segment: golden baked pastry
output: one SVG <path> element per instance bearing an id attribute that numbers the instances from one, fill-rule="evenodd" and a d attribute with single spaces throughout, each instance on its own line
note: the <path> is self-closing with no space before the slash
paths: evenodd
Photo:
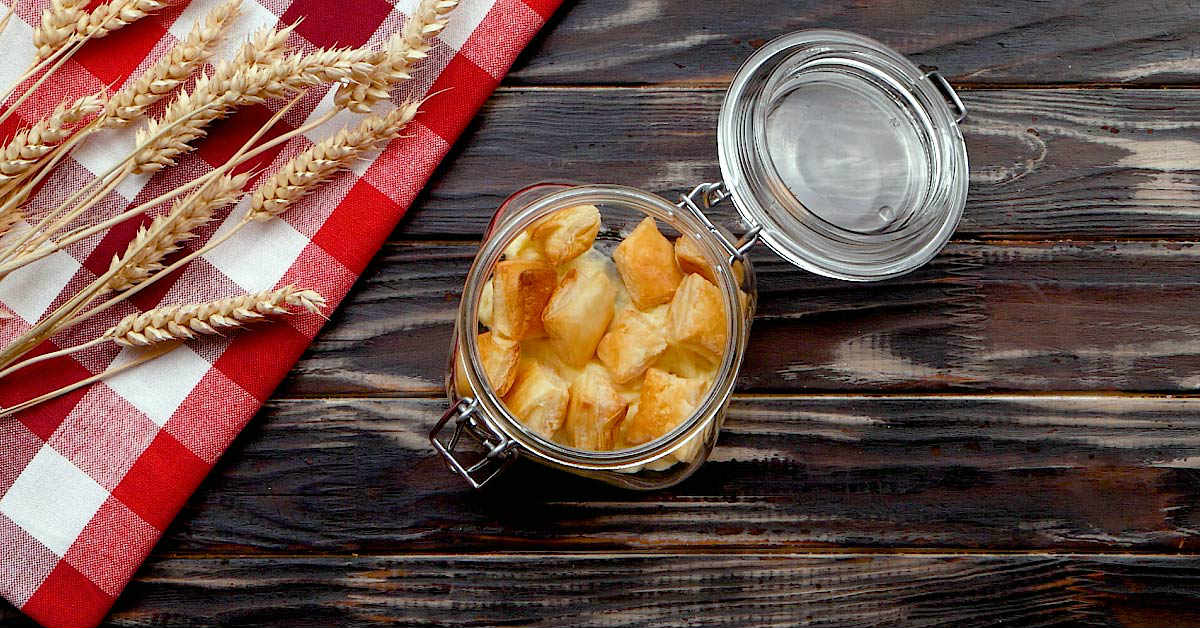
<path id="1" fill-rule="evenodd" d="M 648 216 L 614 250 L 613 259 L 633 303 L 640 309 L 644 310 L 669 302 L 683 277 L 675 260 L 674 247 L 659 231 L 653 218 Z"/>
<path id="2" fill-rule="evenodd" d="M 508 393 L 514 382 L 517 374 L 520 352 L 520 348 L 517 342 L 499 337 L 490 332 L 477 335 L 477 346 L 485 374 L 497 395 L 502 396 Z M 460 351 L 456 365 L 456 383 L 459 394 L 465 396 L 469 395 L 469 388 L 466 383 L 465 364 Z"/>
<path id="3" fill-rule="evenodd" d="M 541 315 L 557 283 L 557 277 L 553 267 L 544 262 L 535 260 L 505 260 L 496 264 L 493 277 L 492 318 L 493 330 L 509 339 L 518 340 L 540 336 L 544 333 Z"/>
<path id="4" fill-rule="evenodd" d="M 534 360 L 522 360 L 515 384 L 504 399 L 505 406 L 525 425 L 541 436 L 551 440 L 562 426 L 565 418 L 569 397 L 568 382 L 559 376 L 551 369 Z"/>
<path id="5" fill-rule="evenodd" d="M 478 319 L 481 324 L 490 329 L 493 325 L 492 314 L 493 316 L 493 299 L 494 293 L 493 283 L 490 279 L 484 284 L 478 306 Z"/>
<path id="6" fill-rule="evenodd" d="M 598 208 L 593 205 L 578 205 L 558 211 L 535 222 L 529 229 L 530 238 L 538 247 L 547 260 L 556 265 L 572 260 L 588 250 L 592 247 L 601 224 L 601 216 Z"/>
<path id="7" fill-rule="evenodd" d="M 616 315 L 613 325 L 600 341 L 597 347 L 597 356 L 613 375 L 614 381 L 624 385 L 642 375 L 667 348 L 667 336 L 665 327 L 656 317 L 632 308 L 626 308 Z"/>
<path id="8" fill-rule="evenodd" d="M 667 326 L 670 342 L 696 352 L 713 361 L 718 361 L 724 352 L 727 335 L 727 317 L 720 289 L 698 274 L 690 274 L 685 277 L 675 294 L 668 309 Z"/>
<path id="9" fill-rule="evenodd" d="M 573 268 L 565 274 L 550 299 L 542 315 L 542 320 L 545 331 L 555 342 L 561 358 L 570 365 L 579 366 L 587 363 L 592 357 L 613 316 L 617 289 L 603 271 L 588 272 Z"/>
<path id="10" fill-rule="evenodd" d="M 625 416 L 627 404 L 617 393 L 608 370 L 598 362 L 589 363 L 570 386 L 570 398 L 565 421 L 561 434 L 563 444 L 580 449 L 601 451 L 612 449 L 617 426 Z"/>
<path id="11" fill-rule="evenodd" d="M 680 269 L 683 274 L 695 273 L 700 275 L 712 283 L 716 283 L 715 271 L 704 254 L 700 244 L 694 237 L 687 235 L 681 235 L 676 239 L 674 247 L 675 258 Z"/>
<path id="12" fill-rule="evenodd" d="M 641 445 L 664 435 L 693 413 L 698 406 L 707 385 L 707 380 L 691 378 L 681 378 L 656 368 L 651 368 L 646 373 L 635 413 L 631 412 L 620 425 L 619 443 L 626 447 Z"/>

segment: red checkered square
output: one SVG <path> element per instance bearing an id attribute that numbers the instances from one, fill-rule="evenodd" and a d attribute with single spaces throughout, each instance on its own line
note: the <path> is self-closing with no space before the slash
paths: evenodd
<path id="1" fill-rule="evenodd" d="M 103 84 L 116 86 L 123 83 L 146 56 L 152 52 L 156 45 L 167 33 L 166 28 L 156 20 L 142 19 L 122 28 L 105 38 L 107 45 L 93 46 L 85 46 L 72 58 Z M 114 48 L 122 50 L 125 54 L 111 54 Z"/>
<path id="2" fill-rule="evenodd" d="M 57 389 L 92 375 L 73 359 L 58 359 L 35 364 L 0 380 L 0 406 L 8 407 Z M 18 414 L 17 419 L 40 439 L 47 440 L 83 396 L 86 391 L 79 390 Z M 32 357 L 53 351 L 59 348 L 47 342 L 28 355 Z"/>
<path id="3" fill-rule="evenodd" d="M 161 431 L 111 494 L 160 531 L 164 530 L 189 496 L 207 473 L 211 465 L 202 460 L 167 432 Z"/>
<path id="4" fill-rule="evenodd" d="M 36 621 L 49 628 L 77 628 L 81 626 L 93 626 L 99 623 L 116 598 L 107 595 L 94 583 L 65 561 L 59 561 L 34 594 L 22 607 L 23 611 Z"/>
<path id="5" fill-rule="evenodd" d="M 138 516 L 119 500 L 110 497 L 101 507 L 65 555 L 64 560 L 110 596 L 116 597 L 147 555 L 159 536 L 159 531 Z"/>
<path id="6" fill-rule="evenodd" d="M 317 47 L 355 47 L 363 45 L 382 23 L 392 10 L 391 4 L 382 0 L 355 0 L 354 4 L 338 12 L 337 19 L 305 19 L 295 31 Z M 320 15 L 327 10 L 327 0 L 294 0 L 280 20 L 285 23 L 292 23 L 306 16 Z"/>
<path id="7" fill-rule="evenodd" d="M 264 325 L 249 333 L 238 334 L 233 337 L 228 347 L 214 366 L 261 402 L 266 400 L 287 372 L 269 366 L 275 362 L 285 360 L 290 364 L 296 361 L 307 346 L 309 339 L 290 325 Z"/>
<path id="8" fill-rule="evenodd" d="M 320 315 L 299 314 L 222 337 L 201 338 L 166 354 L 155 364 L 132 369 L 33 409 L 0 426 L 0 593 L 46 626 L 88 627 L 97 624 L 169 521 L 321 327 Z M 396 103 L 447 88 L 426 102 L 406 134 L 271 222 L 254 225 L 126 303 L 52 338 L 39 352 L 92 340 L 122 316 L 162 304 L 205 301 L 292 283 L 319 290 L 333 306 L 339 302 L 503 73 L 556 1 L 464 0 L 410 80 L 392 93 Z M 88 45 L 2 125 L 9 133 L 41 117 L 60 102 L 120 84 L 151 65 L 218 0 L 190 0 Z M 107 269 L 113 255 L 122 252 L 139 224 L 169 210 L 170 202 L 108 231 L 87 237 L 36 265 L 0 280 L 0 310 L 16 315 L 0 322 L 0 341 L 12 339 Z M 309 51 L 320 45 L 380 44 L 399 29 L 417 1 L 362 0 L 349 11 L 332 0 L 245 0 L 241 16 L 211 61 L 227 59 L 250 32 L 284 17 L 311 17 L 288 40 L 294 50 Z M 209 130 L 213 134 L 177 165 L 151 176 L 128 177 L 81 218 L 93 224 L 189 182 L 229 156 L 283 104 L 272 101 L 245 109 Z M 119 146 L 132 146 L 135 127 L 104 131 L 81 143 L 25 205 L 27 216 L 42 216 L 120 160 Z M 67 359 L 52 360 L 0 382 L 0 405 L 8 405 L 131 359 L 132 352 L 107 343 Z M 0 77 L 19 77 L 34 55 L 28 41 L 41 7 L 26 2 L 2 38 L 7 54 L 0 57 Z M 327 86 L 310 89 L 272 133 L 282 133 L 330 110 L 333 101 Z M 331 128 L 310 132 L 264 154 L 246 168 L 266 167 L 268 173 Z M 202 246 L 226 219 L 223 212 L 175 257 Z M 360 116 L 342 112 L 334 125 L 358 123 Z M 333 11 L 342 19 L 314 19 L 312 15 Z M 244 200 L 232 221 L 245 212 Z"/>
<path id="9" fill-rule="evenodd" d="M 312 242 L 328 253 L 357 275 L 363 270 L 388 235 L 376 227 L 377 223 L 397 222 L 401 214 L 400 205 L 394 202 L 365 180 L 360 178 L 349 191 L 344 200 L 323 224 L 321 228 L 312 238 Z"/>
<path id="10" fill-rule="evenodd" d="M 469 111 L 474 113 L 482 104 L 499 81 L 467 58 L 459 55 L 454 57 L 442 72 L 432 86 L 430 91 L 452 90 L 448 97 L 440 100 L 437 108 L 431 107 L 426 115 L 421 118 L 422 123 L 439 136 L 448 142 L 457 137 L 470 121 L 470 116 L 463 114 Z M 487 90 L 479 90 L 478 86 L 486 86 Z"/>

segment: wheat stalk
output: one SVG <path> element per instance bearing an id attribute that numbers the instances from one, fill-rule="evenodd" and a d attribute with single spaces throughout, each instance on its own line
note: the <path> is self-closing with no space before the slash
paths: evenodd
<path id="1" fill-rule="evenodd" d="M 262 221 L 275 217 L 337 173 L 348 168 L 366 153 L 397 136 L 416 114 L 419 102 L 411 102 L 385 115 L 377 115 L 366 118 L 357 127 L 344 129 L 295 156 L 280 168 L 276 174 L 263 181 L 253 193 L 248 219 Z"/>
<path id="2" fill-rule="evenodd" d="M 34 168 L 35 164 L 71 135 L 78 123 L 88 116 L 101 111 L 104 106 L 103 95 L 97 94 L 84 97 L 70 103 L 65 102 L 58 105 L 51 114 L 31 127 L 16 134 L 0 152 L 0 182 L 13 180 L 26 174 Z"/>
<path id="3" fill-rule="evenodd" d="M 230 0 L 213 9 L 201 20 L 197 22 L 187 36 L 132 82 L 109 99 L 106 109 L 106 125 L 111 126 L 125 126 L 142 116 L 148 107 L 165 96 L 189 78 L 196 69 L 200 68 L 211 55 L 229 25 L 238 15 L 242 0 Z"/>
<path id="4" fill-rule="evenodd" d="M 76 25 L 80 17 L 84 15 L 84 10 L 89 0 L 52 0 L 47 8 L 43 11 L 40 25 L 33 31 L 33 42 L 37 50 L 36 61 L 42 61 L 64 46 L 76 33 Z"/>
<path id="5" fill-rule="evenodd" d="M 161 0 L 114 0 L 98 6 L 86 15 L 80 15 L 75 24 L 75 34 L 82 37 L 103 38 L 112 32 L 144 18 L 149 14 L 168 6 L 169 2 Z"/>
<path id="6" fill-rule="evenodd" d="M 291 284 L 278 289 L 222 299 L 205 303 L 161 306 L 139 314 L 129 314 L 101 336 L 123 346 L 145 346 L 162 342 L 194 339 L 196 334 L 219 334 L 221 330 L 240 327 L 246 324 L 263 320 L 267 315 L 284 315 L 292 313 L 287 306 L 298 307 L 312 313 L 319 313 L 326 305 L 324 298 L 316 291 L 299 289 Z"/>
<path id="7" fill-rule="evenodd" d="M 24 219 L 23 212 L 16 208 L 13 208 L 6 211 L 0 212 L 0 236 L 7 234 L 13 227 Z"/>
<path id="8" fill-rule="evenodd" d="M 155 272 L 163 268 L 161 261 L 168 255 L 178 250 L 185 241 L 194 237 L 194 231 L 209 222 L 217 209 L 236 203 L 242 194 L 242 188 L 250 178 L 249 172 L 236 175 L 225 175 L 179 202 L 169 213 L 156 217 L 147 228 L 143 226 L 127 247 L 124 256 L 115 255 L 109 268 L 118 270 L 105 285 L 105 292 L 124 290 L 144 280 Z"/>
<path id="9" fill-rule="evenodd" d="M 392 36 L 383 50 L 375 54 L 372 60 L 374 67 L 365 80 L 340 86 L 335 95 L 335 104 L 340 108 L 345 108 L 360 113 L 366 113 L 377 103 L 390 98 L 390 92 L 393 86 L 412 77 L 409 72 L 413 63 L 426 57 L 432 46 L 432 38 L 444 29 L 448 21 L 450 12 L 458 5 L 458 0 L 422 0 L 399 33 Z"/>

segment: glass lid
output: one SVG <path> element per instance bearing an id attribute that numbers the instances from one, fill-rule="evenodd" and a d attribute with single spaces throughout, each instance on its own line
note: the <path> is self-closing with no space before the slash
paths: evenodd
<path id="1" fill-rule="evenodd" d="M 957 122 L 966 114 L 961 102 L 939 74 L 924 72 L 898 53 L 867 37 L 836 31 L 802 31 L 779 37 L 759 49 L 736 74 L 721 110 L 718 131 L 719 154 L 724 180 L 740 213 L 749 224 L 763 227 L 760 237 L 778 254 L 799 266 L 822 275 L 861 281 L 882 279 L 906 273 L 934 257 L 954 231 L 965 203 L 967 187 L 966 149 Z"/>

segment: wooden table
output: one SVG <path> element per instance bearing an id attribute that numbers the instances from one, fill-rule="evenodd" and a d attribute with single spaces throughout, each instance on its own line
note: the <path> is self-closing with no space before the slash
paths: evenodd
<path id="1" fill-rule="evenodd" d="M 285 385 L 224 457 L 117 604 L 111 625 L 522 625 L 691 625 L 964 626 L 1005 625 L 1200 626 L 1200 281 L 1200 6 L 1193 0 L 986 0 L 955 2 L 586 0 L 562 9 L 492 99 Z M 758 250 L 761 308 L 735 402 L 713 458 L 694 478 L 668 492 L 623 492 L 522 463 L 485 493 L 474 493 L 433 458 L 425 434 L 444 407 L 441 386 L 452 319 L 468 264 L 490 213 L 509 192 L 544 178 L 621 183 L 670 194 L 718 176 L 714 130 L 724 86 L 742 59 L 771 36 L 811 27 L 841 28 L 876 37 L 949 76 L 973 112 L 964 129 L 971 162 L 971 196 L 957 237 L 934 262 L 908 277 L 862 286 L 809 276 Z M 7 607 L 0 612 L 4 625 L 29 625 Z"/>

